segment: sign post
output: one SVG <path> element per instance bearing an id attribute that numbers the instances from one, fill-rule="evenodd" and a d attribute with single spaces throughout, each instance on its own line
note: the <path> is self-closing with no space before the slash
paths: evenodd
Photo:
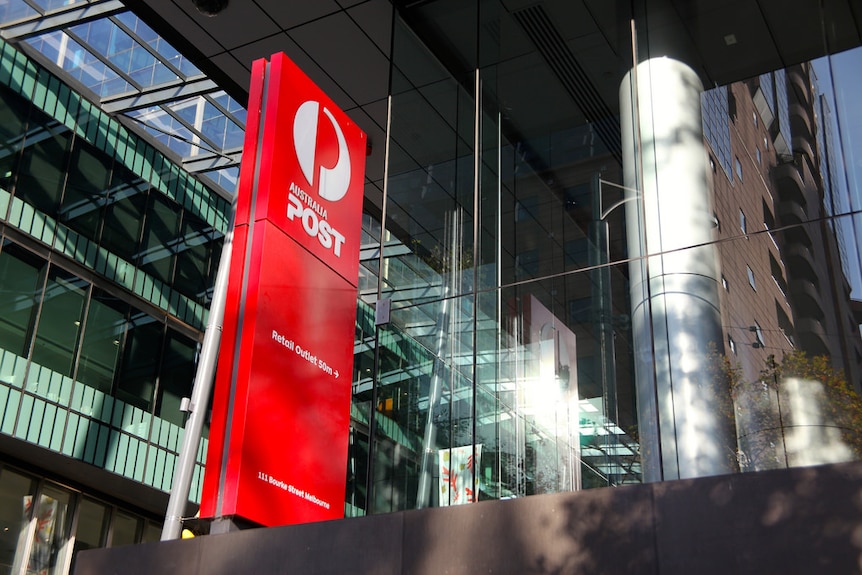
<path id="1" fill-rule="evenodd" d="M 246 135 L 240 179 L 222 339 L 213 402 L 213 414 L 201 506 L 201 517 L 236 518 L 255 525 L 273 526 L 343 517 L 353 358 L 353 349 L 366 141 L 363 132 L 282 53 L 253 64 Z"/>

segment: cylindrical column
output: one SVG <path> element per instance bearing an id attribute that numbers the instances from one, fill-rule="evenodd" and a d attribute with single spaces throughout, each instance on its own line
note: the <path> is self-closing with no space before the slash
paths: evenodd
<path id="1" fill-rule="evenodd" d="M 724 349 L 720 322 L 718 284 L 720 275 L 716 250 L 712 243 L 714 222 L 702 128 L 700 96 L 703 87 L 696 73 L 684 63 L 668 58 L 657 58 L 642 63 L 626 75 L 620 90 L 624 178 L 627 189 L 626 217 L 630 270 L 630 289 L 641 446 L 645 481 L 705 476 L 728 473 L 736 469 L 736 441 L 729 392 L 721 378 L 711 378 L 710 362 Z"/>

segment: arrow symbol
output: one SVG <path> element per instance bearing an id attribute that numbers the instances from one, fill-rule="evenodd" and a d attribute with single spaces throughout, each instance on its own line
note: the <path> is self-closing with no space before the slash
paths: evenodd
<path id="1" fill-rule="evenodd" d="M 339 374 L 338 370 L 335 370 L 334 374 L 336 378 L 337 380 L 339 376 Z"/>

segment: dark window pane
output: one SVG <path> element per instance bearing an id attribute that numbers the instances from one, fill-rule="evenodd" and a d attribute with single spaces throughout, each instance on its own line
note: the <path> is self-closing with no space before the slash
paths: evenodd
<path id="1" fill-rule="evenodd" d="M 19 536 L 27 526 L 29 518 L 25 509 L 26 501 L 30 500 L 35 492 L 36 482 L 31 478 L 4 468 L 0 473 L 0 525 L 4 526 L 0 530 L 0 574 L 5 575 L 11 571 L 11 567 L 14 563 Z"/>
<path id="2" fill-rule="evenodd" d="M 0 326 L 0 348 L 7 350 L 20 356 L 27 356 L 29 336 L 35 316 L 36 295 L 41 286 L 42 277 L 41 272 L 46 264 L 43 260 L 7 243 L 0 254 Z"/>
<path id="3" fill-rule="evenodd" d="M 179 223 L 179 215 L 181 211 L 176 204 L 170 203 L 159 194 L 151 194 L 151 199 L 147 210 L 146 223 L 139 259 L 139 264 L 142 269 L 156 278 L 164 282 L 170 282 L 173 268 L 174 254 L 176 248 Z"/>
<path id="4" fill-rule="evenodd" d="M 163 419 L 179 425 L 183 425 L 183 414 L 179 409 L 182 397 L 190 397 L 195 368 L 196 343 L 190 339 L 175 333 L 171 333 L 168 338 L 159 380 L 160 387 L 158 404 L 156 414 Z"/>
<path id="5" fill-rule="evenodd" d="M 138 534 L 141 527 L 142 519 L 119 510 L 114 516 L 113 523 L 113 530 L 111 543 L 111 547 L 136 543 L 138 538 Z"/>
<path id="6" fill-rule="evenodd" d="M 98 226 L 110 175 L 110 163 L 105 156 L 84 145 L 78 145 L 74 151 L 60 213 L 60 220 L 76 231 L 93 240 L 97 240 Z"/>
<path id="7" fill-rule="evenodd" d="M 67 513 L 70 504 L 71 492 L 58 486 L 50 485 L 45 485 L 36 503 L 32 505 L 31 512 L 35 520 L 32 524 L 34 530 L 28 563 L 27 573 L 35 573 L 49 575 L 59 575 L 64 572 L 65 556 L 68 551 L 66 544 L 68 540 L 70 528 L 70 518 Z"/>
<path id="8" fill-rule="evenodd" d="M 109 515 L 107 506 L 88 499 L 82 499 L 78 508 L 78 515 L 73 554 L 72 571 L 74 571 L 74 563 L 77 553 L 82 550 L 103 547 L 105 543 Z"/>
<path id="9" fill-rule="evenodd" d="M 124 337 L 128 310 L 129 306 L 106 292 L 96 289 L 90 303 L 82 343 L 76 380 L 102 391 L 110 392 L 118 366 L 119 353 Z"/>
<path id="10" fill-rule="evenodd" d="M 163 325 L 154 318 L 141 312 L 134 312 L 129 322 L 129 328 L 124 348 L 121 373 L 118 379 L 116 396 L 120 399 L 140 408 L 148 411 L 152 403 L 163 334 Z"/>
<path id="11" fill-rule="evenodd" d="M 178 245 L 177 263 L 174 283 L 174 287 L 184 294 L 202 303 L 206 300 L 205 293 L 209 285 L 209 265 L 212 243 L 209 238 L 212 237 L 212 228 L 187 215 L 182 232 L 182 243 Z"/>
<path id="12" fill-rule="evenodd" d="M 88 283 L 83 280 L 56 267 L 52 267 L 44 290 L 42 306 L 32 357 L 34 362 L 67 376 L 71 376 L 76 346 L 81 326 L 83 307 Z"/>
<path id="13" fill-rule="evenodd" d="M 108 510 L 106 506 L 98 502 L 87 499 L 83 499 L 79 506 L 75 550 L 95 548 L 103 546 L 106 533 L 108 514 Z"/>
<path id="14" fill-rule="evenodd" d="M 30 136 L 34 143 L 26 148 L 23 157 L 21 170 L 16 191 L 16 195 L 42 212 L 52 216 L 56 215 L 59 206 L 62 186 L 64 180 L 67 152 L 70 141 L 67 129 L 61 125 L 48 129 L 43 127 Z"/>
<path id="15" fill-rule="evenodd" d="M 147 185 L 124 169 L 120 168 L 115 170 L 107 201 L 108 202 L 101 242 L 102 246 L 117 255 L 129 261 L 133 260 L 138 247 L 140 232 L 145 210 Z"/>
<path id="16" fill-rule="evenodd" d="M 4 92 L 0 97 L 0 186 L 7 189 L 11 186 L 13 176 L 17 171 L 20 147 L 20 136 L 24 131 L 26 110 L 19 97 Z"/>

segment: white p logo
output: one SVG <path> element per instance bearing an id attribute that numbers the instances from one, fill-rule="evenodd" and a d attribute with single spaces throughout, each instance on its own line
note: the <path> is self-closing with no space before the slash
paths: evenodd
<path id="1" fill-rule="evenodd" d="M 319 102 L 310 100 L 303 103 L 297 110 L 294 121 L 294 143 L 300 167 L 306 179 L 310 185 L 314 185 L 318 119 L 321 107 Z M 320 165 L 319 174 L 318 193 L 323 198 L 330 201 L 338 201 L 344 197 L 348 190 L 351 174 L 350 158 L 346 140 L 341 128 L 330 111 L 323 106 L 323 112 L 329 120 L 335 131 L 338 145 L 338 159 L 334 167 L 328 168 Z"/>

